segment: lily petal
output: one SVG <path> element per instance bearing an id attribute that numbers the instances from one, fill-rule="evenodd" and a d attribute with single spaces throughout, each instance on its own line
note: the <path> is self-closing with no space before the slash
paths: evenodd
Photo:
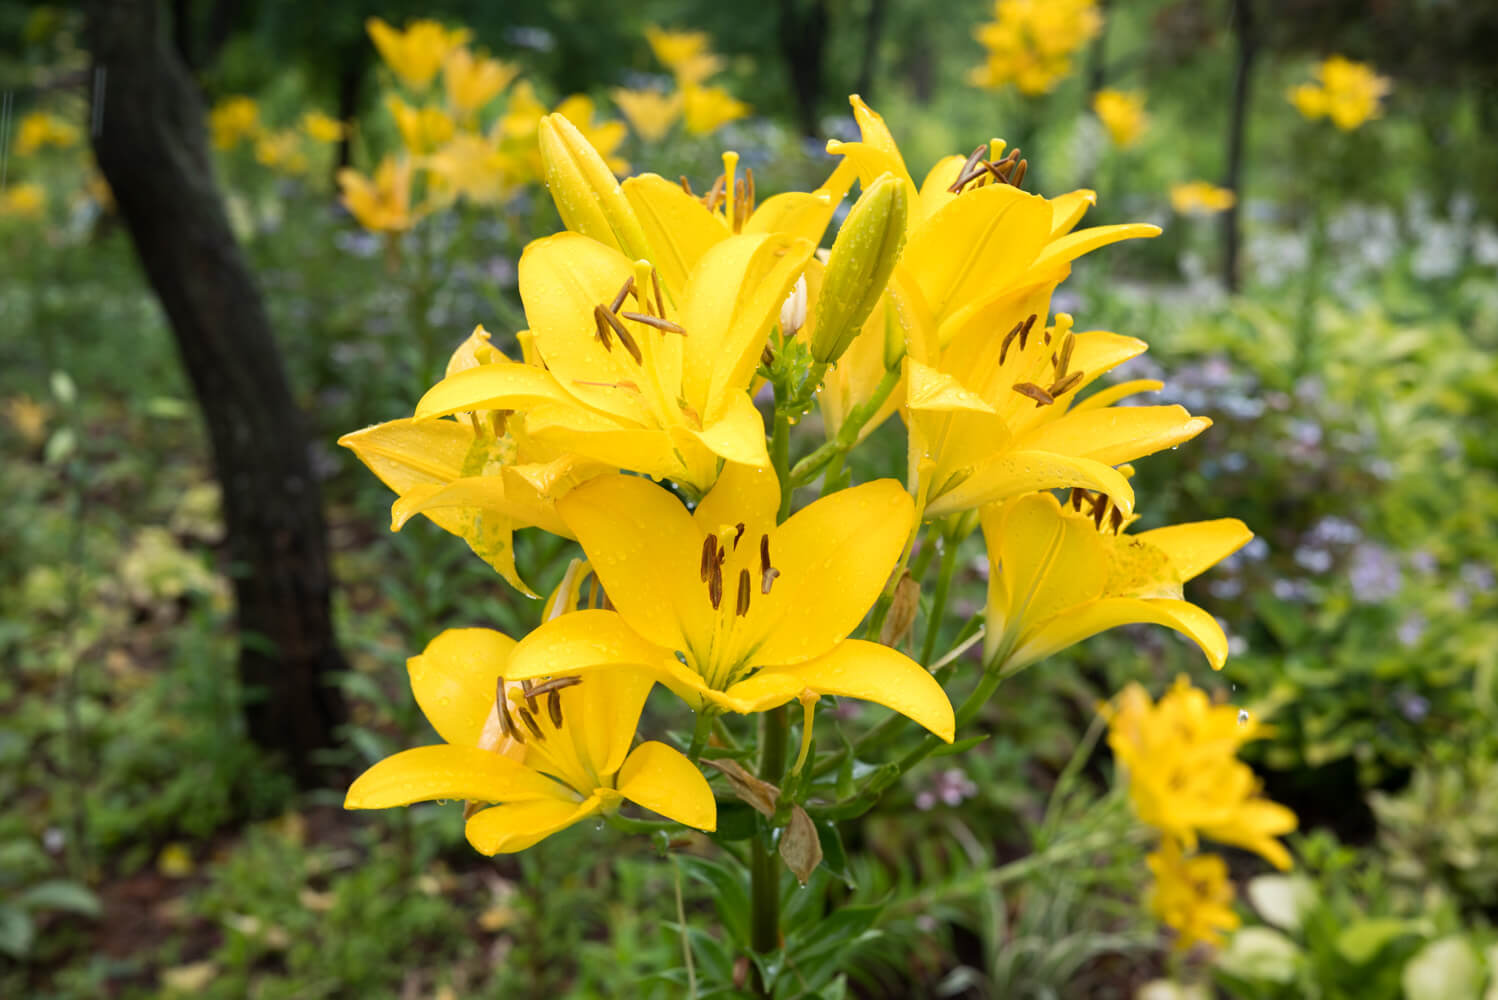
<path id="1" fill-rule="evenodd" d="M 997 412 L 994 407 L 975 393 L 965 388 L 956 377 L 921 363 L 912 358 L 906 358 L 907 391 L 906 395 L 907 405 L 911 410 L 940 411 L 964 410 L 992 414 Z"/>
<path id="2" fill-rule="evenodd" d="M 576 823 L 603 809 L 603 799 L 596 794 L 579 803 L 557 799 L 540 801 L 509 803 L 485 809 L 471 817 L 466 824 L 465 833 L 470 844 L 483 855 L 518 852 L 531 846 L 548 836 Z"/>
<path id="3" fill-rule="evenodd" d="M 595 671 L 578 689 L 568 708 L 567 722 L 564 731 L 570 734 L 577 746 L 578 757 L 600 776 L 612 775 L 619 771 L 633 742 L 646 699 L 656 679 L 646 671 L 622 669 Z M 579 710 L 582 718 L 573 718 L 571 713 Z"/>
<path id="4" fill-rule="evenodd" d="M 743 234 L 769 234 L 778 233 L 809 240 L 814 246 L 820 242 L 841 198 L 842 192 L 819 190 L 812 192 L 785 192 L 766 199 L 752 214 L 743 227 Z"/>
<path id="5" fill-rule="evenodd" d="M 646 174 L 623 181 L 622 189 L 645 231 L 651 250 L 651 262 L 659 270 L 666 288 L 679 297 L 684 293 L 690 275 L 706 252 L 731 234 L 719 216 L 709 211 L 701 200 L 686 193 L 681 187 L 656 174 Z"/>
<path id="6" fill-rule="evenodd" d="M 684 506 L 669 491 L 637 477 L 605 476 L 580 486 L 558 502 L 558 510 L 587 554 L 612 603 L 638 636 L 669 651 L 685 650 L 693 628 L 710 630 L 710 607 L 698 591 L 683 591 L 684 581 L 695 581 L 701 558 L 701 535 Z"/>
<path id="7" fill-rule="evenodd" d="M 769 330 L 791 288 L 815 248 L 810 242 L 778 234 L 770 236 L 744 235 L 733 237 L 715 246 L 704 256 L 691 280 L 691 294 L 681 320 L 686 329 L 683 386 L 687 401 L 705 413 L 720 404 L 725 393 L 746 391 Z M 737 299 L 731 303 L 724 301 L 725 291 L 737 290 Z"/>
<path id="8" fill-rule="evenodd" d="M 1235 519 L 1219 519 L 1168 526 L 1140 533 L 1135 538 L 1165 552 L 1182 581 L 1190 580 L 1220 562 L 1245 545 L 1253 538 L 1253 534 L 1242 521 Z"/>
<path id="9" fill-rule="evenodd" d="M 912 233 L 902 256 L 902 266 L 913 276 L 938 323 L 962 305 L 991 296 L 996 285 L 1007 286 L 1006 277 L 1019 278 L 1035 262 L 1049 234 L 1052 213 L 1045 200 L 1008 185 L 999 184 L 971 190 L 938 211 Z"/>
<path id="10" fill-rule="evenodd" d="M 774 528 L 780 500 L 780 485 L 773 468 L 736 463 L 726 463 L 714 487 L 698 505 L 692 516 L 702 534 L 716 533 L 739 522 L 745 523 L 745 533 L 750 544 L 757 544 L 759 535 L 770 533 Z"/>
<path id="11" fill-rule="evenodd" d="M 754 650 L 757 663 L 793 664 L 822 655 L 851 633 L 874 603 L 894 567 L 911 529 L 915 513 L 913 500 L 898 482 L 887 478 L 827 495 L 800 511 L 769 535 L 770 562 L 779 572 L 769 595 L 758 595 L 745 624 L 744 646 Z"/>
<path id="12" fill-rule="evenodd" d="M 496 697 L 497 683 L 516 644 L 515 640 L 495 630 L 483 628 L 447 629 L 431 641 L 422 653 L 407 660 L 407 668 L 414 696 L 424 715 L 445 742 L 461 746 L 476 746 Z"/>
<path id="13" fill-rule="evenodd" d="M 595 308 L 608 305 L 635 270 L 632 262 L 617 250 L 576 233 L 565 232 L 531 242 L 525 250 L 518 265 L 519 289 L 534 340 L 549 370 L 564 390 L 592 407 L 636 423 L 648 422 L 647 411 L 638 393 L 622 392 L 609 387 L 620 382 L 641 383 L 641 369 L 622 345 L 608 350 L 596 335 Z M 662 384 L 675 385 L 679 377 L 680 337 L 659 338 L 648 359 Z"/>
<path id="14" fill-rule="evenodd" d="M 1076 403 L 1072 408 L 1072 413 L 1089 409 L 1096 409 L 1110 406 L 1122 399 L 1145 392 L 1154 392 L 1163 389 L 1164 385 L 1160 380 L 1142 379 L 1119 383 L 1099 391 Z"/>
<path id="15" fill-rule="evenodd" d="M 931 501 L 922 516 L 930 519 L 956 513 L 1005 498 L 1034 491 L 1075 487 L 1104 492 L 1127 513 L 1132 512 L 1134 495 L 1127 479 L 1109 465 L 1094 459 L 1037 449 L 1028 442 L 1027 449 L 1007 452 L 973 469 L 970 475 Z"/>
<path id="16" fill-rule="evenodd" d="M 408 749 L 378 762 L 356 779 L 346 795 L 345 809 L 379 809 L 432 800 L 517 801 L 555 801 L 563 792 L 560 785 L 506 756 L 474 747 L 443 744 Z"/>
<path id="17" fill-rule="evenodd" d="M 1027 665 L 1101 632 L 1123 624 L 1150 623 L 1162 625 L 1180 632 L 1200 647 L 1214 669 L 1221 669 L 1228 655 L 1227 638 L 1213 616 L 1197 606 L 1183 600 L 1108 598 L 1097 601 L 1052 620 L 1028 637 L 1009 662 L 1011 670 Z"/>
<path id="18" fill-rule="evenodd" d="M 710 832 L 716 829 L 716 801 L 708 782 L 699 770 L 680 752 L 662 743 L 649 741 L 642 743 L 629 754 L 618 774 L 617 789 L 623 796 L 636 804 L 682 824 Z"/>
<path id="19" fill-rule="evenodd" d="M 342 436 L 337 443 L 348 448 L 388 486 L 397 493 L 403 493 L 412 485 L 420 483 L 445 483 L 461 475 L 463 464 L 474 438 L 473 430 L 454 421 L 419 421 L 407 418 L 382 423 Z"/>
<path id="20" fill-rule="evenodd" d="M 439 509 L 474 508 L 493 512 L 517 522 L 517 527 L 533 526 L 563 537 L 570 537 L 565 525 L 556 514 L 552 503 L 543 500 L 523 479 L 508 477 L 502 473 L 456 479 L 445 486 L 433 491 L 412 492 L 398 499 L 392 507 L 392 530 L 398 530 L 415 515 Z"/>
<path id="21" fill-rule="evenodd" d="M 884 645 L 863 640 L 848 639 L 821 657 L 794 666 L 768 668 L 728 689 L 729 696 L 752 697 L 760 685 L 783 689 L 787 680 L 816 693 L 871 701 L 889 708 L 917 722 L 945 741 L 952 742 L 955 722 L 952 706 L 941 686 L 927 670 L 905 654 Z"/>
<path id="22" fill-rule="evenodd" d="M 1032 493 L 999 506 L 984 507 L 981 520 L 990 567 L 990 579 L 1002 577 L 1002 588 L 990 588 L 989 630 L 1007 632 L 1031 623 L 1043 623 L 1103 596 L 1106 579 L 1106 551 L 1102 539 L 1090 521 L 1062 516 L 1057 499 L 1049 493 Z M 992 598 L 1002 596 L 1006 603 L 997 607 Z"/>
<path id="23" fill-rule="evenodd" d="M 1050 199 L 1053 212 L 1051 239 L 1056 239 L 1070 233 L 1081 220 L 1089 208 L 1096 204 L 1097 196 L 1095 191 L 1088 189 L 1078 189 Z"/>
<path id="24" fill-rule="evenodd" d="M 764 467 L 771 465 L 766 445 L 764 420 L 748 392 L 732 392 L 725 396 L 708 424 L 701 430 L 692 432 L 698 441 L 711 452 L 733 463 Z"/>
<path id="25" fill-rule="evenodd" d="M 1049 242 L 1035 261 L 1036 266 L 1043 266 L 1059 262 L 1069 262 L 1104 246 L 1127 239 L 1155 237 L 1163 231 L 1157 225 L 1141 223 L 1131 223 L 1095 227 L 1071 233 Z"/>
<path id="26" fill-rule="evenodd" d="M 930 170 L 921 184 L 916 206 L 912 215 L 912 223 L 918 223 L 928 218 L 959 195 L 948 190 L 957 179 L 966 161 L 966 157 L 954 154 L 941 158 Z"/>
<path id="27" fill-rule="evenodd" d="M 444 416 L 467 410 L 492 409 L 524 409 L 534 404 L 549 402 L 577 405 L 576 401 L 546 369 L 517 362 L 495 362 L 460 371 L 441 380 L 425 393 L 417 405 L 415 415 L 418 420 Z"/>
<path id="28" fill-rule="evenodd" d="M 1188 441 L 1212 425 L 1208 418 L 1191 416 L 1181 405 L 1140 407 L 1115 407 L 1085 410 L 1068 414 L 1057 420 L 1042 424 L 1015 442 L 1016 448 L 1078 456 L 1110 465 L 1121 464 Z"/>

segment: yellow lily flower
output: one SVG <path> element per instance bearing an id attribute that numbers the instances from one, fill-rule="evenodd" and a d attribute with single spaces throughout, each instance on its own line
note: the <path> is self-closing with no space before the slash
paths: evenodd
<path id="1" fill-rule="evenodd" d="M 519 75 L 520 67 L 512 63 L 492 58 L 476 56 L 464 46 L 449 52 L 443 64 L 443 80 L 449 106 L 460 117 L 469 117 L 480 110 L 503 91 Z"/>
<path id="2" fill-rule="evenodd" d="M 334 143 L 340 141 L 346 133 L 346 127 L 344 123 L 335 118 L 317 110 L 309 110 L 302 115 L 300 122 L 302 130 L 315 141 L 323 143 Z"/>
<path id="3" fill-rule="evenodd" d="M 1071 72 L 1071 56 L 1102 29 L 1102 15 L 1094 0 L 993 0 L 994 21 L 981 24 L 973 33 L 987 51 L 986 63 L 971 74 L 972 83 L 980 87 L 993 89 L 1012 83 L 1025 95 L 1034 96 L 1046 93 Z"/>
<path id="4" fill-rule="evenodd" d="M 1236 757 L 1239 746 L 1262 735 L 1257 720 L 1246 720 L 1230 705 L 1213 704 L 1182 675 L 1168 693 L 1155 704 L 1139 685 L 1128 686 L 1108 710 L 1109 744 L 1120 767 L 1126 771 L 1131 804 L 1140 820 L 1195 851 L 1199 836 L 1252 851 L 1283 870 L 1291 866 L 1290 854 L 1276 838 L 1294 830 L 1298 821 L 1292 811 L 1261 796 L 1259 784 L 1251 769 Z"/>
<path id="5" fill-rule="evenodd" d="M 387 108 L 395 119 L 403 144 L 409 153 L 419 156 L 431 152 L 452 138 L 456 127 L 453 120 L 441 107 L 431 106 L 416 108 L 408 105 L 396 95 L 388 95 L 386 102 Z"/>
<path id="6" fill-rule="evenodd" d="M 264 166 L 293 176 L 303 174 L 307 171 L 309 165 L 307 157 L 303 149 L 301 134 L 294 130 L 262 134 L 255 142 L 255 157 L 257 162 Z"/>
<path id="7" fill-rule="evenodd" d="M 56 116 L 44 111 L 34 111 L 22 117 L 16 128 L 15 153 L 19 156 L 28 156 L 47 146 L 61 149 L 71 148 L 79 140 L 79 130 L 73 125 Z"/>
<path id="8" fill-rule="evenodd" d="M 464 829 L 469 843 L 483 855 L 517 852 L 590 816 L 614 811 L 626 800 L 683 824 L 710 832 L 716 828 L 716 802 L 705 778 L 678 750 L 651 740 L 630 749 L 652 679 L 626 670 L 531 685 L 508 677 L 515 641 L 497 631 L 475 628 L 444 631 L 407 664 L 414 696 L 443 743 L 406 750 L 373 765 L 352 784 L 345 799 L 346 809 L 380 809 L 422 801 L 459 799 L 493 804 L 470 815 Z"/>
<path id="9" fill-rule="evenodd" d="M 623 122 L 612 120 L 594 122 L 596 106 L 592 99 L 584 95 L 571 95 L 558 104 L 554 112 L 573 124 L 615 175 L 622 175 L 629 170 L 629 163 L 615 153 L 622 144 L 627 136 L 627 127 Z"/>
<path id="10" fill-rule="evenodd" d="M 1145 860 L 1155 879 L 1147 898 L 1148 908 L 1160 921 L 1177 933 L 1174 946 L 1177 951 L 1186 951 L 1199 943 L 1215 948 L 1222 944 L 1222 932 L 1236 929 L 1241 921 L 1232 908 L 1234 889 L 1224 859 L 1217 854 L 1186 855 L 1175 838 L 1166 837 L 1158 850 L 1149 854 Z"/>
<path id="11" fill-rule="evenodd" d="M 459 537 L 516 588 L 529 596 L 536 596 L 519 575 L 514 562 L 513 531 L 532 526 L 569 539 L 572 534 L 555 511 L 554 498 L 575 485 L 614 468 L 541 446 L 522 433 L 522 418 L 472 410 L 453 419 L 388 421 L 340 437 L 339 444 L 348 448 L 398 496 L 392 507 L 392 530 L 399 530 L 418 513 Z M 490 334 L 481 326 L 457 349 L 448 365 L 448 374 L 509 362 L 490 343 Z"/>
<path id="12" fill-rule="evenodd" d="M 259 106 L 254 99 L 242 95 L 224 99 L 214 106 L 209 113 L 209 127 L 212 145 L 216 149 L 224 151 L 233 149 L 241 142 L 258 134 L 260 129 Z"/>
<path id="13" fill-rule="evenodd" d="M 645 30 L 646 38 L 656 58 L 674 74 L 680 86 L 684 88 L 699 83 L 722 69 L 722 62 L 711 50 L 711 40 L 707 33 L 699 31 L 668 31 L 655 26 L 648 26 Z"/>
<path id="14" fill-rule="evenodd" d="M 515 166 L 513 157 L 497 148 L 490 138 L 470 132 L 458 132 L 451 140 L 422 160 L 435 194 L 451 198 L 461 197 L 480 205 L 493 205 L 503 201 L 514 188 Z"/>
<path id="15" fill-rule="evenodd" d="M 779 236 L 743 235 L 726 240 L 705 253 L 675 299 L 664 294 L 648 261 L 632 261 L 612 247 L 572 232 L 531 242 L 518 264 L 520 292 L 541 366 L 503 362 L 453 374 L 431 389 L 416 406 L 419 419 L 475 409 L 525 410 L 527 433 L 566 451 L 660 478 L 669 477 L 701 493 L 715 481 L 720 460 L 768 465 L 763 422 L 747 391 L 769 328 L 796 277 L 811 254 L 811 243 Z"/>
<path id="16" fill-rule="evenodd" d="M 1147 127 L 1148 117 L 1144 110 L 1144 103 L 1142 95 L 1111 89 L 1102 89 L 1094 95 L 1092 105 L 1094 112 L 1104 126 L 1112 143 L 1119 148 L 1128 148 L 1136 144 Z"/>
<path id="17" fill-rule="evenodd" d="M 968 368 L 978 344 L 997 343 L 995 332 L 1013 328 L 1008 315 L 1023 290 L 1035 290 L 1038 303 L 1068 274 L 1071 261 L 1093 250 L 1123 239 L 1157 235 L 1158 226 L 1127 224 L 1073 231 L 1096 196 L 1083 189 L 1050 200 L 1029 194 L 1016 187 L 1024 172 L 1016 151 L 999 161 L 1000 142 L 990 144 L 992 163 L 982 161 L 983 148 L 966 157 L 951 155 L 937 162 L 918 189 L 884 120 L 855 94 L 850 99 L 861 133 L 860 141 L 828 144 L 866 188 L 887 172 L 905 183 L 910 206 L 907 239 L 887 293 L 894 301 L 861 332 L 835 377 L 849 381 L 847 407 L 869 397 L 857 393 L 871 390 L 907 349 L 923 374 L 937 372 L 972 399 L 972 388 L 959 385 L 988 377 L 996 357 L 983 358 L 984 368 Z M 925 386 L 912 405 L 936 407 L 938 424 L 947 421 L 945 406 L 958 397 L 932 388 L 932 378 L 924 378 Z M 912 436 L 926 432 L 926 440 L 913 440 L 913 469 L 925 460 L 926 445 L 945 434 L 913 426 Z M 937 501 L 941 486 L 972 462 L 938 477 L 930 500 Z M 972 505 L 947 500 L 932 512 Z M 868 425 L 870 431 L 889 409 Z"/>
<path id="18" fill-rule="evenodd" d="M 1391 88 L 1391 80 L 1378 74 L 1367 64 L 1350 60 L 1334 54 L 1315 68 L 1316 83 L 1301 84 L 1291 89 L 1287 97 L 1303 116 L 1312 121 L 1326 116 L 1339 130 L 1350 131 L 1382 115 L 1381 102 Z"/>
<path id="19" fill-rule="evenodd" d="M 450 53 L 468 42 L 472 34 L 466 29 L 448 30 L 435 20 L 421 19 L 408 22 L 403 31 L 396 29 L 378 17 L 371 17 L 365 22 L 367 31 L 382 59 L 402 82 L 419 91 L 425 89 L 432 81 Z"/>
<path id="20" fill-rule="evenodd" d="M 653 90 L 634 90 L 619 88 L 609 94 L 638 136 L 647 142 L 659 142 L 681 115 L 683 98 L 680 92 L 666 94 Z"/>
<path id="21" fill-rule="evenodd" d="M 1232 207 L 1236 201 L 1235 193 L 1229 189 L 1219 187 L 1205 181 L 1198 180 L 1173 185 L 1170 190 L 1170 199 L 1173 210 L 1179 215 L 1208 216 L 1218 214 Z"/>
<path id="22" fill-rule="evenodd" d="M 6 189 L 0 192 L 0 217 L 39 219 L 45 214 L 46 200 L 46 190 L 34 181 L 10 184 Z"/>
<path id="23" fill-rule="evenodd" d="M 647 670 L 699 711 L 755 713 L 807 696 L 833 695 L 874 701 L 903 714 L 950 742 L 955 720 L 947 697 L 930 673 L 896 649 L 847 637 L 872 606 L 900 555 L 914 516 L 912 500 L 894 480 L 879 480 L 825 496 L 776 526 L 780 489 L 772 469 L 729 464 L 714 487 L 691 514 L 671 492 L 637 477 L 607 476 L 582 485 L 558 501 L 558 511 L 579 540 L 615 610 L 582 611 L 547 622 L 518 645 L 509 662 L 513 677 L 594 676 L 635 668 Z"/>
<path id="24" fill-rule="evenodd" d="M 682 92 L 684 100 L 684 119 L 687 132 L 693 135 L 705 135 L 710 134 L 728 123 L 745 117 L 752 112 L 752 106 L 739 100 L 721 86 L 684 85 Z"/>
<path id="25" fill-rule="evenodd" d="M 1074 491 L 1072 503 L 1062 506 L 1051 493 L 1034 493 L 982 508 L 981 520 L 990 567 L 984 659 L 1009 674 L 1106 629 L 1129 623 L 1159 623 L 1183 633 L 1200 647 L 1216 670 L 1221 668 L 1228 654 L 1226 638 L 1213 616 L 1182 598 L 1183 585 L 1248 543 L 1253 535 L 1240 520 L 1225 519 L 1177 525 L 1130 535 L 1123 534 L 1129 518 L 1106 498 Z"/>
<path id="26" fill-rule="evenodd" d="M 372 232 L 402 232 L 412 227 L 417 217 L 410 206 L 411 164 L 407 160 L 388 157 L 379 164 L 372 178 L 368 178 L 352 168 L 341 168 L 336 176 L 342 192 L 341 201 L 360 224 Z"/>

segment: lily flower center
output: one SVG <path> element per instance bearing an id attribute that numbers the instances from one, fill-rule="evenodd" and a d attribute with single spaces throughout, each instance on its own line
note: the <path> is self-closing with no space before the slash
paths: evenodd
<path id="1" fill-rule="evenodd" d="M 1020 158 L 1020 147 L 1013 147 L 1004 158 L 991 160 L 983 155 L 991 147 L 985 143 L 975 148 L 963 165 L 956 179 L 947 189 L 949 193 L 960 194 L 967 190 L 977 188 L 989 183 L 1005 183 L 1017 188 L 1021 186 L 1028 167 L 1028 161 Z"/>
<path id="2" fill-rule="evenodd" d="M 718 176 L 706 194 L 697 197 L 685 175 L 680 178 L 681 186 L 688 195 L 699 199 L 711 213 L 718 213 L 721 208 L 723 220 L 734 234 L 739 234 L 754 211 L 756 200 L 755 182 L 752 168 L 746 168 L 743 177 L 736 177 L 738 153 L 726 151 L 723 155 L 724 172 Z"/>
<path id="3" fill-rule="evenodd" d="M 770 595 L 781 571 L 772 564 L 769 534 L 761 534 L 757 546 L 745 541 L 746 523 L 740 522 L 704 537 L 699 568 L 699 578 L 713 613 L 713 630 L 706 651 L 687 651 L 693 658 L 692 665 L 715 690 L 724 690 L 738 679 L 750 651 L 741 649 L 738 640 L 753 610 L 763 603 L 761 599 Z"/>
<path id="4" fill-rule="evenodd" d="M 565 723 L 563 691 L 581 686 L 583 678 L 574 676 L 555 678 L 539 682 L 528 680 L 510 683 L 502 677 L 497 682 L 495 711 L 502 734 L 524 751 L 524 764 L 566 783 L 581 798 L 606 785 L 586 753 L 580 753 L 580 744 L 572 733 L 563 731 Z"/>
<path id="5" fill-rule="evenodd" d="M 638 380 L 622 379 L 612 382 L 578 382 L 582 384 L 640 394 L 662 425 L 683 422 L 701 430 L 700 414 L 681 396 L 680 385 L 668 386 L 662 382 L 662 366 L 657 360 L 658 344 L 651 334 L 687 336 L 687 329 L 669 318 L 658 272 L 641 261 L 637 276 L 628 277 L 610 303 L 594 305 L 595 340 L 610 354 L 617 348 L 629 357 L 639 375 Z"/>

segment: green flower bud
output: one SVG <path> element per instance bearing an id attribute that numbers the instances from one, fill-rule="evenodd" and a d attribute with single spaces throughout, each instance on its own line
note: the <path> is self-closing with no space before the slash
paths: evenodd
<path id="1" fill-rule="evenodd" d="M 644 231 L 617 180 L 600 155 L 576 127 L 561 114 L 553 113 L 543 118 L 539 127 L 539 143 L 546 183 L 564 224 L 568 229 L 618 249 L 631 259 L 650 259 L 649 245 Z"/>
<path id="2" fill-rule="evenodd" d="M 820 363 L 833 363 L 842 355 L 880 299 L 905 242 L 908 201 L 905 183 L 886 173 L 863 191 L 841 228 L 831 250 L 816 311 L 811 353 Z"/>

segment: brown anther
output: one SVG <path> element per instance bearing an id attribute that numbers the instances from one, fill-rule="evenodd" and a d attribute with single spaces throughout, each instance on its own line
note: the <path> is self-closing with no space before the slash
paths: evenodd
<path id="1" fill-rule="evenodd" d="M 709 534 L 704 539 L 701 555 L 700 568 L 700 582 L 707 582 L 713 567 L 718 564 L 717 539 L 715 535 Z"/>
<path id="2" fill-rule="evenodd" d="M 722 202 L 726 185 L 725 175 L 720 174 L 715 180 L 711 189 L 703 198 L 704 203 L 710 212 L 714 212 Z"/>
<path id="3" fill-rule="evenodd" d="M 767 343 L 761 352 L 760 361 L 764 366 L 769 367 L 774 363 L 774 354 L 769 345 Z"/>
<path id="4" fill-rule="evenodd" d="M 656 311 L 663 319 L 665 316 L 665 308 L 658 271 L 652 268 L 651 273 L 652 284 L 656 303 Z"/>
<path id="5" fill-rule="evenodd" d="M 1024 326 L 1024 322 L 1019 322 L 1007 333 L 1002 342 L 999 362 L 1002 367 L 1006 359 L 1008 350 L 1012 342 L 1021 332 Z"/>
<path id="6" fill-rule="evenodd" d="M 1064 340 L 1061 348 L 1059 360 L 1057 364 L 1056 376 L 1059 379 L 1067 375 L 1075 343 L 1075 337 L 1069 335 Z"/>
<path id="7" fill-rule="evenodd" d="M 1021 159 L 1016 170 L 1007 179 L 1010 184 L 1017 188 L 1021 187 L 1027 171 L 1028 164 L 1027 160 Z"/>
<path id="8" fill-rule="evenodd" d="M 527 679 L 520 681 L 524 699 L 530 711 L 535 712 L 537 709 L 537 698 L 533 691 L 534 681 Z"/>
<path id="9" fill-rule="evenodd" d="M 1124 516 L 1118 507 L 1114 506 L 1110 514 L 1110 524 L 1113 532 L 1116 536 L 1120 531 L 1124 521 Z"/>
<path id="10" fill-rule="evenodd" d="M 1080 512 L 1084 500 L 1091 501 L 1091 496 L 1086 490 L 1079 488 L 1071 488 L 1069 499 L 1074 511 Z"/>
<path id="11" fill-rule="evenodd" d="M 976 147 L 969 156 L 958 173 L 958 177 L 947 189 L 949 193 L 960 193 L 965 185 L 978 174 L 973 173 L 974 168 L 983 157 L 984 153 L 988 147 L 986 143 Z"/>
<path id="12" fill-rule="evenodd" d="M 748 569 L 741 569 L 739 576 L 735 613 L 739 616 L 746 616 L 750 605 L 750 575 Z"/>
<path id="13" fill-rule="evenodd" d="M 1019 335 L 1020 349 L 1023 350 L 1027 347 L 1027 339 L 1038 317 L 1037 314 L 1032 313 L 1027 318 L 1021 328 Z"/>
<path id="14" fill-rule="evenodd" d="M 626 311 L 619 314 L 621 318 L 638 322 L 666 332 L 685 335 L 685 328 L 674 322 L 658 318 L 654 316 L 635 312 Z"/>
<path id="15" fill-rule="evenodd" d="M 600 318 L 608 324 L 638 366 L 643 364 L 643 355 L 637 343 L 617 315 L 613 312 L 600 307 L 595 307 Z"/>
<path id="16" fill-rule="evenodd" d="M 1037 407 L 1054 404 L 1054 398 L 1043 388 L 1029 382 L 1023 382 L 1012 385 L 1013 391 L 1036 401 Z"/>
<path id="17" fill-rule="evenodd" d="M 554 727 L 560 729 L 563 723 L 562 704 L 559 690 L 552 690 L 549 694 L 547 700 L 547 707 L 548 715 Z"/>
<path id="18" fill-rule="evenodd" d="M 746 221 L 753 212 L 756 202 L 756 193 L 753 169 L 751 167 L 745 169 L 746 192 L 745 203 L 746 205 L 745 216 Z"/>
<path id="19" fill-rule="evenodd" d="M 741 177 L 736 180 L 733 194 L 732 217 L 732 229 L 737 234 L 741 229 L 746 216 L 745 209 L 745 203 L 746 189 L 744 179 Z"/>
<path id="20" fill-rule="evenodd" d="M 680 176 L 680 183 L 682 188 L 689 196 L 696 197 L 696 196 L 687 177 L 684 174 Z"/>
<path id="21" fill-rule="evenodd" d="M 596 329 L 595 335 L 606 351 L 610 351 L 613 347 L 608 323 L 604 320 L 604 310 L 601 305 L 595 307 L 594 314 Z"/>
<path id="22" fill-rule="evenodd" d="M 1058 398 L 1076 387 L 1082 380 L 1085 374 L 1081 371 L 1077 371 L 1053 383 L 1047 390 L 1053 398 Z"/>
<path id="23" fill-rule="evenodd" d="M 531 690 L 532 696 L 539 697 L 577 685 L 582 682 L 582 678 L 575 676 L 556 678 L 534 685 Z"/>
<path id="24" fill-rule="evenodd" d="M 626 298 L 634 289 L 634 280 L 632 276 L 627 278 L 609 307 L 609 313 L 617 313 L 623 304 Z"/>
<path id="25" fill-rule="evenodd" d="M 736 529 L 732 544 L 733 549 L 735 552 L 742 537 L 746 530 L 746 524 L 742 522 L 736 523 Z"/>
<path id="26" fill-rule="evenodd" d="M 713 610 L 718 611 L 721 606 L 723 594 L 723 581 L 721 563 L 715 561 L 711 569 L 708 581 L 709 597 Z"/>
<path id="27" fill-rule="evenodd" d="M 1109 498 L 1105 495 L 1099 494 L 1097 499 L 1094 504 L 1092 514 L 1096 529 L 1101 531 L 1103 522 L 1110 504 Z"/>
<path id="28" fill-rule="evenodd" d="M 496 708 L 500 723 L 501 729 L 505 735 L 519 743 L 524 743 L 524 738 L 519 732 L 508 710 L 508 701 L 504 679 L 500 677 L 497 682 Z"/>
<path id="29" fill-rule="evenodd" d="M 1052 334 L 1048 331 L 1043 332 L 1044 344 L 1048 346 L 1053 342 Z"/>
<path id="30" fill-rule="evenodd" d="M 764 595 L 770 594 L 774 581 L 780 576 L 780 571 L 771 565 L 768 535 L 762 535 L 760 545 L 761 591 Z"/>
<path id="31" fill-rule="evenodd" d="M 517 713 L 530 731 L 539 740 L 544 740 L 545 737 L 531 711 L 525 708 L 520 708 Z"/>

